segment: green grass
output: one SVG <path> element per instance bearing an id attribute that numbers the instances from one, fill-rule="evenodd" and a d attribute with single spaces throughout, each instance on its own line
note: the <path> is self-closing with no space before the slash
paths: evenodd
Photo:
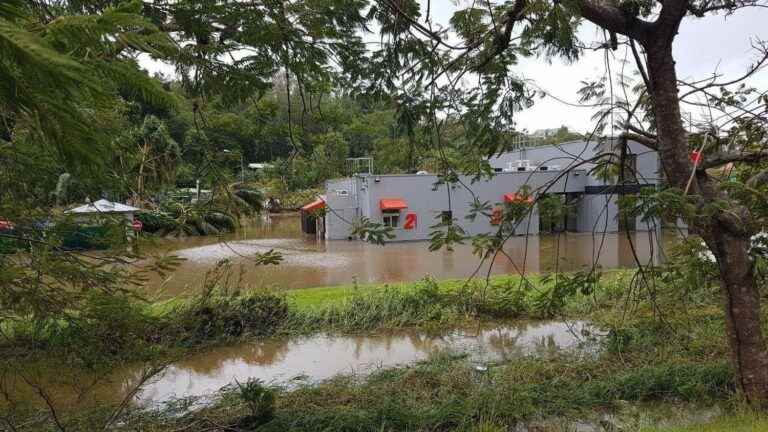
<path id="1" fill-rule="evenodd" d="M 387 288 L 400 291 L 411 291 L 417 287 L 419 281 L 414 282 L 355 284 L 296 289 L 285 291 L 286 297 L 299 309 L 311 309 L 336 304 L 349 299 L 357 294 L 364 295 Z M 467 284 L 467 279 L 446 279 L 436 281 L 439 289 L 444 292 L 454 292 Z M 518 275 L 497 275 L 490 278 L 491 284 L 496 286 L 508 284 L 518 284 L 522 278 Z M 535 283 L 539 282 L 540 277 L 536 275 L 526 276 L 529 282 Z M 474 280 L 473 284 L 483 284 L 483 280 Z"/>
<path id="2" fill-rule="evenodd" d="M 356 293 L 366 293 L 381 288 L 382 284 L 365 284 L 360 286 L 349 285 L 296 289 L 287 291 L 286 296 L 292 304 L 299 309 L 309 309 L 321 307 L 340 302 L 351 297 Z M 403 287 L 405 284 L 393 284 L 392 287 Z"/>
<path id="3" fill-rule="evenodd" d="M 365 295 L 371 292 L 388 288 L 395 290 L 406 291 L 412 290 L 417 286 L 419 281 L 413 282 L 385 283 L 352 284 L 295 289 L 284 291 L 285 295 L 294 306 L 299 309 L 312 309 L 340 303 L 342 301 L 347 300 L 357 294 Z M 602 285 L 614 285 L 625 282 L 634 275 L 634 270 L 612 270 L 603 272 Z M 490 284 L 497 287 L 504 285 L 511 286 L 518 285 L 522 278 L 516 274 L 495 275 L 490 278 Z M 444 292 L 454 292 L 467 285 L 467 279 L 445 279 L 436 281 L 440 290 Z M 534 274 L 524 277 L 528 282 L 534 285 L 542 285 L 542 275 Z M 471 284 L 482 286 L 485 279 L 474 279 Z M 565 277 L 569 273 L 563 273 Z"/>
<path id="4" fill-rule="evenodd" d="M 751 413 L 738 413 L 740 414 L 728 415 L 718 418 L 713 421 L 702 424 L 697 424 L 680 426 L 662 427 L 650 427 L 642 428 L 639 432 L 763 432 L 768 431 L 768 416 Z"/>

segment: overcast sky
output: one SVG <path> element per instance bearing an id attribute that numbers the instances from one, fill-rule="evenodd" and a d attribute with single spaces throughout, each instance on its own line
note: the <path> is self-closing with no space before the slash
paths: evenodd
<path id="1" fill-rule="evenodd" d="M 701 79 L 711 75 L 716 70 L 726 76 L 736 77 L 743 74 L 754 61 L 757 53 L 750 46 L 750 38 L 768 39 L 768 8 L 751 8 L 729 16 L 711 16 L 701 19 L 685 18 L 675 41 L 674 52 L 677 63 L 678 79 Z M 605 68 L 605 51 L 588 51 L 573 65 L 555 59 L 551 64 L 539 57 L 522 60 L 515 72 L 524 78 L 534 80 L 538 86 L 560 99 L 571 102 L 577 102 L 577 90 L 582 86 L 581 81 L 595 79 L 603 75 Z M 593 108 L 577 108 L 563 104 L 551 98 L 536 99 L 533 107 L 519 114 L 517 121 L 519 129 L 535 130 L 566 125 L 571 129 L 583 132 L 595 127 L 591 117 L 594 113 Z M 456 7 L 452 1 L 445 0 L 441 1 L 432 0 L 432 20 L 446 25 Z M 583 43 L 602 39 L 595 26 L 584 22 L 578 34 Z M 768 87 L 768 68 L 758 73 L 750 83 Z M 611 63 L 613 68 L 618 67 L 618 60 L 623 60 L 625 55 L 622 48 L 611 54 L 616 57 Z M 424 11 L 427 0 L 420 0 Z M 458 7 L 465 7 L 466 0 Z M 434 7 L 444 3 L 446 7 Z M 631 52 L 627 58 L 631 60 Z"/>
<path id="2" fill-rule="evenodd" d="M 752 8 L 740 11 L 730 16 L 711 16 L 701 19 L 685 18 L 675 42 L 674 50 L 678 71 L 678 77 L 682 79 L 701 79 L 711 75 L 715 70 L 727 77 L 735 77 L 745 72 L 757 55 L 750 45 L 750 39 L 768 39 L 768 9 Z M 514 71 L 518 76 L 535 81 L 536 85 L 553 95 L 566 101 L 577 102 L 577 91 L 581 86 L 581 81 L 593 79 L 603 75 L 605 67 L 605 51 L 587 51 L 575 64 L 566 64 L 556 58 L 550 63 L 540 58 L 523 59 Z M 518 128 L 532 131 L 545 128 L 554 128 L 564 124 L 571 129 L 582 132 L 589 130 L 595 125 L 591 119 L 594 109 L 569 106 L 550 98 L 537 99 L 533 107 L 519 114 L 517 121 Z M 456 8 L 453 0 L 432 0 L 431 12 L 433 23 L 445 26 Z M 585 44 L 597 40 L 599 35 L 595 26 L 585 22 L 580 29 L 579 37 Z M 173 69 L 142 58 L 141 65 L 151 72 L 171 73 Z M 750 83 L 768 89 L 768 69 L 764 69 L 754 76 Z M 618 61 L 625 58 L 625 51 L 621 48 L 613 54 L 612 67 L 619 67 Z M 420 0 L 424 11 L 427 0 Z"/>

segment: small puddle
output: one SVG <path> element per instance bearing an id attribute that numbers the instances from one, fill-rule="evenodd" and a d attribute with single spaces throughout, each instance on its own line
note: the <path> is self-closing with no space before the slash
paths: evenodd
<path id="1" fill-rule="evenodd" d="M 411 330 L 361 336 L 334 336 L 322 334 L 290 339 L 273 339 L 218 348 L 191 357 L 172 365 L 142 391 L 138 398 L 144 405 L 153 405 L 177 398 L 200 397 L 211 394 L 236 381 L 243 382 L 251 378 L 257 378 L 268 383 L 285 385 L 295 381 L 316 382 L 341 374 L 366 374 L 377 369 L 407 365 L 427 358 L 432 354 L 442 350 L 466 354 L 470 360 L 480 366 L 527 356 L 546 356 L 567 352 L 597 353 L 596 330 L 585 321 L 568 322 L 526 322 L 510 324 L 481 324 L 473 328 L 466 327 L 435 333 Z"/>

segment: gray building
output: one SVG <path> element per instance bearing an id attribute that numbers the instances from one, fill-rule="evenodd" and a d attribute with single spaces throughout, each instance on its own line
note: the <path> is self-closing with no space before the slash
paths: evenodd
<path id="1" fill-rule="evenodd" d="M 606 154 L 611 142 L 600 144 L 593 142 L 576 141 L 555 145 L 526 148 L 501 154 L 488 160 L 496 174 L 492 178 L 472 183 L 470 178 L 463 176 L 457 184 L 437 184 L 438 176 L 429 174 L 386 175 L 362 174 L 326 181 L 325 207 L 324 218 L 321 222 L 327 239 L 345 239 L 350 237 L 353 223 L 362 217 L 394 227 L 395 240 L 428 240 L 431 227 L 445 217 L 453 217 L 469 235 L 494 232 L 497 228 L 496 212 L 502 209 L 503 203 L 521 199 L 520 190 L 527 189 L 532 197 L 540 198 L 544 194 L 557 196 L 570 210 L 561 221 L 543 223 L 536 205 L 532 205 L 530 212 L 517 226 L 515 235 L 535 234 L 541 231 L 614 232 L 621 228 L 617 198 L 619 193 L 631 194 L 638 193 L 642 187 L 653 187 L 659 183 L 659 162 L 657 153 L 637 142 L 630 142 L 628 156 L 630 171 L 625 177 L 634 180 L 622 186 L 616 185 L 614 180 L 602 180 L 596 170 L 598 156 Z M 492 204 L 493 211 L 490 217 L 480 215 L 473 220 L 466 218 L 475 199 Z M 629 221 L 628 230 L 654 230 L 656 225 L 638 219 Z"/>

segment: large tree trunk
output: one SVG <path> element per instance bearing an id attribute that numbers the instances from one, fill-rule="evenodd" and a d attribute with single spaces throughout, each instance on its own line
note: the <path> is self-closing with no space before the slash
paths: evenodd
<path id="1" fill-rule="evenodd" d="M 750 244 L 749 233 L 742 233 L 722 221 L 715 214 L 710 221 L 688 221 L 693 230 L 701 234 L 716 258 L 719 266 L 721 287 L 723 292 L 728 341 L 731 351 L 731 358 L 739 387 L 748 401 L 753 404 L 768 408 L 768 360 L 761 328 L 761 313 L 759 291 L 756 284 L 753 266 L 748 253 Z M 649 42 L 645 45 L 648 58 L 648 70 L 662 164 L 667 179 L 670 184 L 684 190 L 693 167 L 688 156 L 687 135 L 682 123 L 678 97 L 677 79 L 670 38 L 663 37 Z M 693 183 L 689 193 L 701 195 L 707 201 L 715 199 L 720 192 L 710 184 L 704 173 Z"/>
<path id="2" fill-rule="evenodd" d="M 703 233 L 707 244 L 717 258 L 720 274 L 720 283 L 723 294 L 728 341 L 731 351 L 731 358 L 736 374 L 737 383 L 750 403 L 768 408 L 768 359 L 761 327 L 761 311 L 759 290 L 756 285 L 753 264 L 748 252 L 750 237 L 733 235 L 721 227 L 716 226 L 708 232 Z"/>

